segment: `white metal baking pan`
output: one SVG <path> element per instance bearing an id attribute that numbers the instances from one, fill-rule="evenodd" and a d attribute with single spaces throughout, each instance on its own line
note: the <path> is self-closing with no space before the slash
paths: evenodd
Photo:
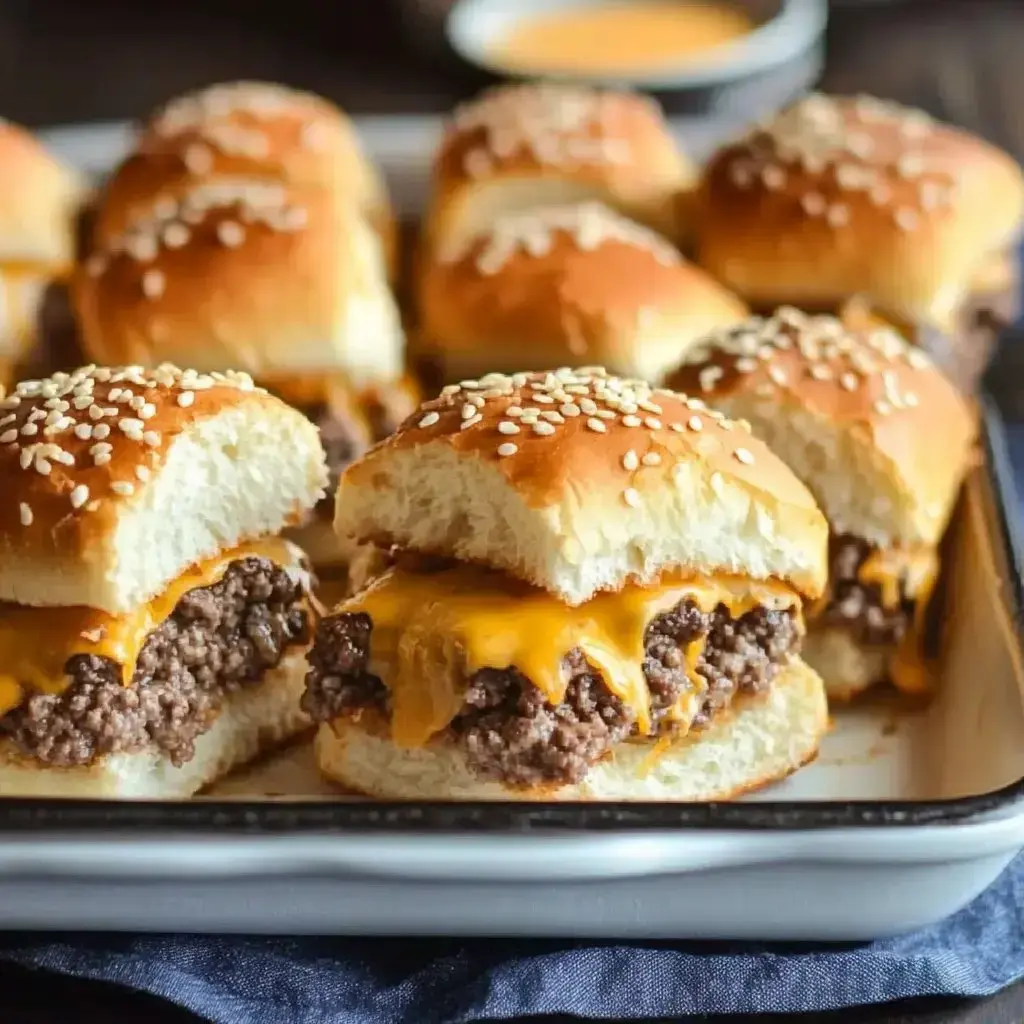
<path id="1" fill-rule="evenodd" d="M 736 804 L 644 805 L 377 804 L 340 797 L 315 776 L 308 746 L 300 746 L 226 781 L 207 797 L 183 804 L 0 800 L 0 927 L 18 928 L 295 933 L 531 935 L 862 940 L 923 926 L 953 912 L 986 887 L 1024 844 L 1024 664 L 1019 629 L 1023 595 L 1016 527 L 1019 512 L 999 416 L 991 405 L 986 412 L 985 459 L 968 482 L 955 525 L 942 644 L 943 675 L 939 696 L 929 707 L 913 707 L 885 694 L 849 712 L 839 712 L 817 762 L 780 785 Z M 378 120 L 363 126 L 368 144 L 385 167 L 406 211 L 417 208 L 436 122 Z M 116 126 L 54 134 L 51 143 L 90 170 L 101 171 L 121 152 L 125 131 Z"/>

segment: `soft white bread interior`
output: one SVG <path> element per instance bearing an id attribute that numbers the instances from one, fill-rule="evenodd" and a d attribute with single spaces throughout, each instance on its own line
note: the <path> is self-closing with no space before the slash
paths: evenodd
<path id="1" fill-rule="evenodd" d="M 428 361 L 446 382 L 475 377 L 490 371 L 511 372 L 524 365 L 549 370 L 579 360 L 598 363 L 614 372 L 655 381 L 679 361 L 689 343 L 707 332 L 737 322 L 748 314 L 743 303 L 659 236 L 596 202 L 541 208 L 497 218 L 484 233 L 465 245 L 439 247 L 419 263 L 416 356 Z"/>
<path id="2" fill-rule="evenodd" d="M 872 686 L 889 678 L 893 652 L 891 647 L 873 648 L 860 645 L 846 628 L 812 625 L 803 641 L 801 656 L 824 680 L 829 701 L 847 702 Z"/>
<path id="3" fill-rule="evenodd" d="M 347 469 L 337 490 L 335 526 L 339 536 L 487 565 L 544 588 L 570 604 L 581 604 L 599 591 L 620 589 L 628 581 L 647 582 L 672 569 L 706 576 L 721 573 L 785 581 L 812 597 L 822 591 L 827 571 L 827 524 L 810 494 L 786 466 L 745 428 L 706 408 L 703 402 L 637 381 L 613 377 L 598 367 L 549 373 L 495 374 L 446 388 L 439 398 L 422 406 L 399 430 Z"/>
<path id="4" fill-rule="evenodd" d="M 859 536 L 878 546 L 934 546 L 943 534 L 965 474 L 970 467 L 976 438 L 976 417 L 971 407 L 927 356 L 888 329 L 850 329 L 832 316 L 808 316 L 792 309 L 781 309 L 771 318 L 753 318 L 736 327 L 712 334 L 687 350 L 684 365 L 668 377 L 670 386 L 693 391 L 729 415 L 748 419 L 755 431 L 811 490 L 835 531 Z"/>
<path id="5" fill-rule="evenodd" d="M 853 295 L 864 295 L 884 313 L 950 330 L 958 307 L 972 291 L 978 271 L 1018 239 L 1024 214 L 1024 175 L 1012 157 L 976 137 L 932 120 L 925 113 L 867 97 L 837 98 L 811 94 L 736 141 L 725 146 L 708 162 L 694 206 L 697 262 L 754 306 L 769 307 L 785 303 L 809 309 L 833 310 Z"/>
<path id="6" fill-rule="evenodd" d="M 309 721 L 299 708 L 306 668 L 305 650 L 288 652 L 276 668 L 269 670 L 259 683 L 229 694 L 211 727 L 195 739 L 195 756 L 177 768 L 155 747 L 134 752 L 109 755 L 86 767 L 54 768 L 39 764 L 6 741 L 0 744 L 0 794 L 11 797 L 171 800 L 189 798 L 223 775 L 296 736 L 309 726 Z"/>
<path id="7" fill-rule="evenodd" d="M 587 89 L 576 85 L 532 83 L 494 87 L 455 111 L 434 164 L 432 197 L 425 220 L 426 247 L 452 244 L 483 232 L 496 218 L 540 206 L 599 200 L 670 238 L 676 235 L 677 194 L 694 183 L 697 171 L 680 150 L 656 102 L 637 94 Z"/>
<path id="8" fill-rule="evenodd" d="M 32 265 L 61 273 L 71 267 L 75 251 L 75 219 L 89 194 L 88 182 L 78 171 L 54 157 L 25 129 L 6 121 L 0 122 L 0 264 Z"/>
<path id="9" fill-rule="evenodd" d="M 380 244 L 356 208 L 326 192 L 299 195 L 276 184 L 198 185 L 167 208 L 94 251 L 75 278 L 74 299 L 86 353 L 99 363 L 154 365 L 164 360 L 206 371 L 240 368 L 259 378 L 277 375 L 343 373 L 354 387 L 396 378 L 402 371 L 404 338 L 397 306 L 389 289 Z"/>
<path id="10" fill-rule="evenodd" d="M 197 184 L 255 179 L 280 182 L 300 190 L 324 190 L 359 209 L 377 232 L 390 259 L 394 257 L 395 222 L 385 184 L 379 170 L 368 157 L 349 118 L 337 106 L 322 97 L 272 83 L 243 81 L 216 84 L 172 100 L 148 119 L 133 150 L 104 185 L 96 213 L 93 241 L 101 247 L 123 233 L 135 219 L 148 216 L 154 205 L 176 201 Z"/>
<path id="11" fill-rule="evenodd" d="M 348 789 L 379 799 L 424 800 L 575 800 L 592 801 L 637 800 L 690 802 L 731 799 L 783 778 L 814 758 L 827 728 L 827 709 L 823 684 L 817 674 L 797 659 L 778 677 L 764 697 L 740 699 L 705 728 L 668 747 L 652 741 L 620 743 L 606 759 L 592 766 L 580 783 L 547 789 L 511 789 L 474 773 L 459 748 L 441 739 L 419 749 L 402 748 L 356 722 L 342 720 L 320 727 L 314 748 L 320 769 L 330 779 Z"/>
<path id="12" fill-rule="evenodd" d="M 302 520 L 323 494 L 328 478 L 317 428 L 300 413 L 255 387 L 245 374 L 204 375 L 165 366 L 154 370 L 88 367 L 42 381 L 22 382 L 0 405 L 0 479 L 4 480 L 5 499 L 0 505 L 0 600 L 32 605 L 85 605 L 114 613 L 127 611 L 157 595 L 189 565 Z"/>

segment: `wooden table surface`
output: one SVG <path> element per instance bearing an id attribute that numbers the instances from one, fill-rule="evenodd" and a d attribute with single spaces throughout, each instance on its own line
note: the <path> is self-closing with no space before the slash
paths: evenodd
<path id="1" fill-rule="evenodd" d="M 0 114 L 34 125 L 137 116 L 166 96 L 209 81 L 245 77 L 277 79 L 322 92 L 355 112 L 442 112 L 480 84 L 474 76 L 407 51 L 395 36 L 396 13 L 386 0 L 347 0 L 341 3 L 301 0 L 266 7 L 270 13 L 259 15 L 257 6 L 221 0 L 150 0 L 146 3 L 10 0 L 0 5 Z M 1024 0 L 909 0 L 876 5 L 837 5 L 830 25 L 828 61 L 822 87 L 835 92 L 869 92 L 919 106 L 982 134 L 1024 159 Z M 183 1024 L 196 1018 L 150 999 L 127 994 L 111 986 L 90 985 L 0 966 L 1 1018 L 6 1024 L 99 1020 Z M 1024 983 L 990 1000 L 966 1002 L 941 1001 L 808 1016 L 764 1018 L 772 1024 L 1017 1024 L 1024 1019 Z M 713 1018 L 727 1024 L 736 1018 Z"/>

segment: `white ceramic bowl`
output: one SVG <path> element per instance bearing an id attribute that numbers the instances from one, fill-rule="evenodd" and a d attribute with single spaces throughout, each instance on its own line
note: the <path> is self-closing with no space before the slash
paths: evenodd
<path id="1" fill-rule="evenodd" d="M 721 86 L 778 69 L 820 44 L 827 21 L 828 0 L 778 0 L 775 12 L 744 37 L 723 47 L 724 52 L 713 60 L 698 63 L 684 58 L 677 67 L 663 64 L 646 72 L 623 75 L 588 76 L 569 73 L 559 77 L 659 91 L 681 91 Z M 511 71 L 493 58 L 496 44 L 518 23 L 538 15 L 621 4 L 621 0 L 497 0 L 457 0 L 446 20 L 446 33 L 450 46 L 466 62 L 498 75 L 508 75 Z"/>

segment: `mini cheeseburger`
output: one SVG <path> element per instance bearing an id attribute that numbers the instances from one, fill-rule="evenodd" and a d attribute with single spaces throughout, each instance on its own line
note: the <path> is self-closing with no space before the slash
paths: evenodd
<path id="1" fill-rule="evenodd" d="M 339 533 L 397 550 L 396 565 L 321 622 L 312 651 L 303 707 L 323 725 L 317 738 L 317 759 L 324 773 L 346 786 L 382 798 L 699 800 L 730 797 L 784 776 L 814 757 L 827 720 L 822 682 L 799 658 L 802 597 L 817 598 L 826 580 L 827 525 L 807 490 L 748 430 L 688 398 L 591 368 L 550 373 L 492 374 L 448 388 L 344 473 L 336 500 Z"/>
<path id="2" fill-rule="evenodd" d="M 812 95 L 718 152 L 706 167 L 697 202 L 697 261 L 762 313 L 787 304 L 818 312 L 836 312 L 851 299 L 859 299 L 911 338 L 934 348 L 937 360 L 964 387 L 972 386 L 985 367 L 996 333 L 1018 315 L 1018 268 L 1015 247 L 1024 213 L 1024 178 L 1013 158 L 976 137 L 931 120 L 925 113 L 867 97 L 840 98 Z"/>
<path id="3" fill-rule="evenodd" d="M 156 370 L 88 368 L 20 384 L 0 405 L 0 471 L 5 497 L 0 510 L 0 791 L 7 795 L 167 798 L 189 796 L 222 773 L 300 730 L 306 722 L 298 707 L 314 611 L 302 552 L 276 535 L 318 500 L 327 479 L 316 431 L 301 415 L 255 387 L 244 374 L 208 376 L 164 366 Z"/>
<path id="4" fill-rule="evenodd" d="M 672 386 L 689 388 L 728 414 L 743 417 L 808 486 L 831 523 L 830 579 L 827 594 L 809 611 L 804 656 L 823 676 L 831 697 L 848 697 L 887 677 L 906 691 L 923 692 L 929 683 L 921 645 L 924 614 L 940 568 L 939 545 L 973 455 L 975 416 L 953 386 L 925 355 L 888 329 L 852 332 L 832 316 L 809 316 L 785 308 L 769 319 L 757 319 L 710 337 L 690 352 L 690 363 L 668 378 Z"/>
<path id="5" fill-rule="evenodd" d="M 678 195 L 693 185 L 697 172 L 678 147 L 657 103 L 637 94 L 549 83 L 498 85 L 455 111 L 434 163 L 432 193 L 425 224 L 428 250 L 437 245 L 451 245 L 484 232 L 497 217 L 539 206 L 598 200 L 671 239 L 676 236 Z"/>
<path id="6" fill-rule="evenodd" d="M 298 191 L 323 190 L 356 206 L 380 238 L 389 267 L 396 258 L 395 220 L 382 176 L 365 153 L 350 120 L 339 108 L 320 96 L 260 81 L 216 84 L 173 100 L 146 120 L 133 151 L 114 172 L 102 191 L 93 229 L 93 244 L 102 247 L 123 233 L 135 220 L 170 206 L 198 184 L 256 181 L 285 184 Z"/>
<path id="7" fill-rule="evenodd" d="M 0 119 L 0 315 L 0 385 L 10 386 L 21 369 L 47 363 L 49 348 L 70 348 L 73 331 L 64 289 L 74 263 L 76 244 L 76 223 L 88 194 L 87 183 L 78 173 L 55 158 L 25 129 Z"/>
<path id="8" fill-rule="evenodd" d="M 687 344 L 714 329 L 742 320 L 748 312 L 742 302 L 699 268 L 688 262 L 664 238 L 593 201 L 574 205 L 538 208 L 497 218 L 482 235 L 428 255 L 421 266 L 419 303 L 420 319 L 413 346 L 414 360 L 425 383 L 436 386 L 478 376 L 489 369 L 510 372 L 524 364 L 547 370 L 575 362 L 596 362 L 620 373 L 655 381 L 678 362 Z"/>
<path id="9" fill-rule="evenodd" d="M 323 192 L 298 196 L 279 184 L 236 183 L 198 186 L 94 251 L 77 276 L 74 295 L 85 352 L 98 363 L 155 365 L 167 361 L 209 372 L 236 367 L 251 373 L 262 386 L 304 412 L 319 428 L 333 474 L 378 437 L 386 436 L 415 406 L 416 398 L 403 373 L 404 335 L 370 229 L 352 207 Z M 297 539 L 319 568 L 342 564 L 348 556 L 338 548 L 330 523 L 334 507 L 328 498 Z"/>

